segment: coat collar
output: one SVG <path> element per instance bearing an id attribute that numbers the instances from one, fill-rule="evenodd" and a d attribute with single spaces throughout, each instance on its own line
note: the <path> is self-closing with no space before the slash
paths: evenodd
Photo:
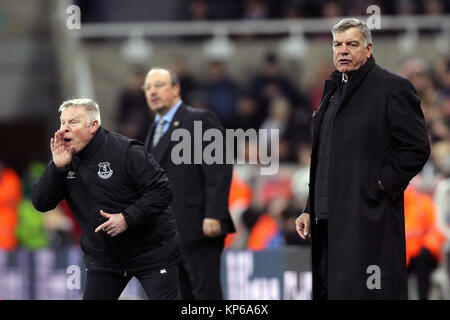
<path id="1" fill-rule="evenodd" d="M 178 127 L 179 127 L 183 117 L 187 110 L 186 104 L 182 103 L 175 114 L 170 123 L 169 127 L 160 139 L 156 146 L 152 145 L 154 131 L 155 127 L 155 123 L 153 123 L 150 129 L 149 134 L 146 140 L 147 149 L 153 156 L 158 163 L 160 162 L 168 150 L 170 145 L 172 132 Z"/>
<path id="2" fill-rule="evenodd" d="M 317 124 L 313 127 L 313 131 L 317 131 L 322 121 L 325 110 L 328 106 L 329 102 L 332 98 L 336 88 L 342 86 L 342 73 L 336 70 L 330 75 L 330 79 L 325 81 L 322 99 L 318 108 L 318 110 L 313 113 L 313 119 L 316 118 L 316 122 Z M 349 72 L 349 80 L 348 87 L 345 92 L 345 94 L 340 104 L 338 111 L 339 112 L 342 107 L 345 107 L 345 104 L 351 96 L 356 90 L 360 85 L 362 81 L 375 64 L 375 60 L 372 54 L 371 56 L 362 67 L 357 70 Z M 315 135 L 317 138 L 317 133 Z"/>
<path id="3" fill-rule="evenodd" d="M 367 59 L 366 63 L 359 68 L 359 69 L 352 71 L 348 73 L 348 78 L 350 82 L 350 84 L 353 82 L 358 82 L 362 79 L 364 78 L 368 71 L 372 68 L 375 63 L 375 59 L 372 54 L 370 58 Z M 330 76 L 331 80 L 336 83 L 341 83 L 342 81 L 342 73 L 337 70 L 335 70 Z"/>
<path id="4" fill-rule="evenodd" d="M 93 155 L 98 152 L 98 151 L 104 144 L 106 137 L 106 133 L 104 129 L 100 126 L 94 135 L 85 147 L 79 152 L 74 156 L 78 158 L 81 160 L 87 159 Z"/>
<path id="5" fill-rule="evenodd" d="M 349 80 L 348 87 L 342 100 L 340 105 L 343 106 L 360 85 L 370 70 L 374 67 L 375 63 L 375 59 L 372 54 L 371 56 L 366 62 L 366 63 L 357 70 L 349 72 Z M 323 98 L 319 107 L 321 110 L 323 104 L 328 101 L 336 87 L 342 86 L 342 73 L 336 70 L 330 74 L 330 79 L 326 80 L 324 85 Z"/>

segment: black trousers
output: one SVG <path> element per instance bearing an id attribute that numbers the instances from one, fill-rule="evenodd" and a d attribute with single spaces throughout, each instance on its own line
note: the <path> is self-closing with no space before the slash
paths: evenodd
<path id="1" fill-rule="evenodd" d="M 223 300 L 220 273 L 221 254 L 224 247 L 224 236 L 214 238 L 209 238 L 198 240 L 181 242 L 179 271 L 181 298 L 183 300 Z"/>
<path id="2" fill-rule="evenodd" d="M 427 300 L 428 298 L 431 281 L 431 275 L 433 271 L 437 266 L 437 262 L 430 251 L 425 247 L 421 249 L 421 250 L 418 256 L 411 258 L 410 263 L 408 269 L 408 273 L 411 274 L 411 273 L 415 274 L 417 278 L 418 290 L 419 300 Z"/>
<path id="3" fill-rule="evenodd" d="M 178 300 L 180 297 L 178 270 L 178 265 L 159 270 L 141 272 L 131 275 L 124 276 L 123 274 L 97 270 L 87 270 L 83 300 L 117 300 L 130 280 L 135 276 L 142 286 L 147 296 L 151 300 Z"/>
<path id="4" fill-rule="evenodd" d="M 321 219 L 316 222 L 317 224 L 318 248 L 318 256 L 320 257 L 317 288 L 318 292 L 318 300 L 328 300 L 328 220 L 324 219 Z"/>

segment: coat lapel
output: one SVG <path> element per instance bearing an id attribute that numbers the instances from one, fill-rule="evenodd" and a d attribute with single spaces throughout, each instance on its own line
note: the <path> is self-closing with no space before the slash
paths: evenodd
<path id="1" fill-rule="evenodd" d="M 171 137 L 172 133 L 175 129 L 179 127 L 184 114 L 186 112 L 186 108 L 183 103 L 177 111 L 174 116 L 167 130 L 160 139 L 156 146 L 153 146 L 152 142 L 153 140 L 153 136 L 154 128 L 155 124 L 152 125 L 151 131 L 149 137 L 148 144 L 150 152 L 158 163 L 161 163 L 161 161 L 165 155 L 169 148 L 171 143 Z"/>

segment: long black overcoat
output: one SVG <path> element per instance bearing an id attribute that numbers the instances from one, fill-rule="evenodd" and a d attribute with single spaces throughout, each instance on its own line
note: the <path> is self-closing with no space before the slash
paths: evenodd
<path id="1" fill-rule="evenodd" d="M 328 225 L 328 299 L 407 299 L 407 282 L 403 193 L 409 182 L 422 168 L 429 156 L 430 148 L 423 114 L 416 90 L 408 80 L 387 71 L 376 64 L 372 56 L 361 68 L 351 73 L 349 85 L 338 109 L 332 129 L 330 157 L 329 186 L 330 190 Z M 317 275 L 318 267 L 316 227 L 314 212 L 314 187 L 319 131 L 324 113 L 343 74 L 336 70 L 325 83 L 323 96 L 318 110 L 313 114 L 312 127 L 312 147 L 310 177 L 310 192 L 307 206 L 304 211 L 311 213 L 312 231 L 313 296 L 317 297 Z M 378 179 L 383 183 L 385 193 L 379 188 Z"/>

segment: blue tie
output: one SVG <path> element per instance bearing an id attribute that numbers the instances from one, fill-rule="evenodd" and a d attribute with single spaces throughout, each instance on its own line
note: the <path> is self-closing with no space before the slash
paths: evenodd
<path id="1" fill-rule="evenodd" d="M 160 139 L 163 134 L 163 128 L 166 121 L 164 118 L 160 118 L 158 121 L 155 133 L 153 139 L 153 146 L 157 146 L 156 145 Z"/>

